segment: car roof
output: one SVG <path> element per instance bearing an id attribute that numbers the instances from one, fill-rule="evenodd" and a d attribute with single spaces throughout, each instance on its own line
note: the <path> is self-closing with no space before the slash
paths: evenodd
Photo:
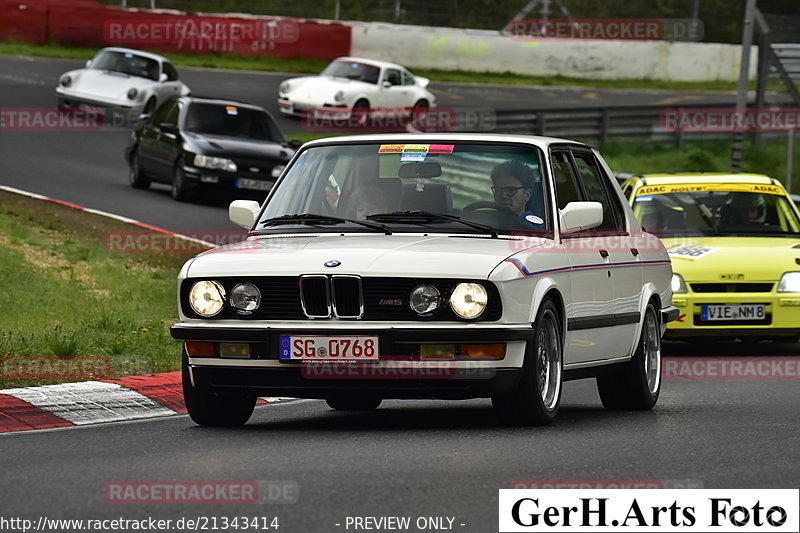
<path id="1" fill-rule="evenodd" d="M 333 61 L 350 61 L 362 63 L 369 65 L 375 66 L 381 68 L 396 68 L 400 69 L 407 70 L 406 68 L 401 65 L 394 63 L 384 61 L 357 57 L 347 56 L 337 58 Z"/>
<path id="2" fill-rule="evenodd" d="M 139 50 L 127 48 L 117 47 L 107 47 L 100 50 L 100 52 L 107 51 L 120 52 L 125 53 L 129 53 L 156 60 L 162 62 L 168 62 L 169 60 L 163 56 L 156 54 Z"/>
<path id="3" fill-rule="evenodd" d="M 413 143 L 450 142 L 466 143 L 470 142 L 479 143 L 483 142 L 533 145 L 543 149 L 555 144 L 569 144 L 591 149 L 592 147 L 581 142 L 551 137 L 504 134 L 472 133 L 413 133 L 391 134 L 373 134 L 332 137 L 314 140 L 303 145 L 309 147 L 327 145 L 369 143 L 384 143 L 388 144 Z"/>
<path id="4" fill-rule="evenodd" d="M 635 176 L 642 180 L 643 184 L 652 185 L 682 183 L 744 183 L 767 184 L 776 184 L 778 181 L 764 174 L 746 173 L 698 172 L 681 173 L 647 174 Z"/>

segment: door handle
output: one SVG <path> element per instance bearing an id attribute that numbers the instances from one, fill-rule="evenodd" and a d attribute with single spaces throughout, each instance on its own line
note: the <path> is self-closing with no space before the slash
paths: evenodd
<path id="1" fill-rule="evenodd" d="M 609 256 L 609 252 L 606 250 L 603 249 L 599 250 L 600 255 L 604 258 L 606 258 Z"/>
<path id="2" fill-rule="evenodd" d="M 631 248 L 630 251 L 632 255 L 637 256 L 639 255 L 639 250 L 636 248 Z"/>

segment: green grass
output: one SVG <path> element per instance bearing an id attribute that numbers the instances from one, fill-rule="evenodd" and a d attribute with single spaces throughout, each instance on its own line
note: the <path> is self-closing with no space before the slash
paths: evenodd
<path id="1" fill-rule="evenodd" d="M 434 82 L 454 82 L 526 86 L 530 85 L 549 86 L 571 86 L 605 88 L 652 89 L 665 90 L 701 90 L 731 91 L 736 89 L 736 83 L 719 81 L 701 82 L 674 82 L 646 79 L 626 79 L 602 80 L 575 78 L 560 76 L 535 76 L 521 75 L 509 72 L 502 73 L 458 71 L 431 69 L 412 69 L 412 73 L 430 78 Z M 178 66 L 280 72 L 298 74 L 319 73 L 328 62 L 322 60 L 298 58 L 256 57 L 231 54 L 174 54 L 155 51 L 169 58 Z M 0 54 L 10 55 L 35 56 L 87 60 L 95 54 L 99 48 L 89 48 L 69 47 L 52 44 L 40 45 L 7 40 L 0 42 Z M 781 90 L 779 81 L 770 79 L 768 88 L 772 90 Z M 755 83 L 751 82 L 751 89 L 755 89 Z"/>
<path id="2" fill-rule="evenodd" d="M 180 364 L 180 344 L 172 339 L 168 327 L 177 320 L 175 295 L 177 269 L 190 254 L 162 256 L 112 254 L 103 249 L 102 238 L 106 231 L 130 231 L 131 227 L 92 215 L 75 211 L 71 213 L 63 207 L 0 193 L 3 207 L 0 211 L 0 305 L 4 311 L 0 327 L 0 362 L 31 361 L 42 359 L 68 359 L 102 358 L 110 363 L 113 376 L 177 370 Z M 69 377 L 41 380 L 0 371 L 0 388 L 69 381 Z"/>
<path id="3" fill-rule="evenodd" d="M 681 172 L 728 172 L 730 168 L 731 139 L 716 139 L 712 140 L 686 142 L 680 147 L 668 142 L 633 140 L 618 140 L 607 142 L 600 149 L 613 171 L 637 174 Z M 785 184 L 787 142 L 785 137 L 764 140 L 757 146 L 750 142 L 745 142 L 743 148 L 742 171 L 765 174 L 775 178 Z M 800 166 L 800 149 L 796 146 L 793 152 L 793 175 L 792 191 L 796 192 L 800 191 L 800 180 L 796 177 Z"/>

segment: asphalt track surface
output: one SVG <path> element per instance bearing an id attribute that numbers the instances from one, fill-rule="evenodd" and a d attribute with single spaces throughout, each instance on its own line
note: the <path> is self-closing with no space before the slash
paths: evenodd
<path id="1" fill-rule="evenodd" d="M 197 428 L 186 416 L 2 435 L 0 439 L 0 517 L 113 519 L 117 518 L 278 517 L 281 532 L 343 532 L 346 516 L 454 516 L 453 531 L 496 532 L 498 491 L 516 480 L 583 480 L 588 483 L 609 480 L 657 482 L 666 487 L 741 488 L 796 488 L 800 483 L 800 427 L 797 423 L 798 380 L 759 379 L 734 381 L 665 381 L 658 408 L 650 412 L 616 413 L 603 410 L 592 380 L 566 383 L 557 424 L 547 428 L 505 428 L 497 425 L 489 402 L 387 401 L 377 412 L 337 413 L 319 401 L 301 401 L 258 407 L 247 427 L 232 429 Z M 187 204 L 172 202 L 166 188 L 138 192 L 128 187 L 122 154 L 126 132 L 0 132 L 0 183 L 134 218 L 176 231 L 231 230 L 223 204 Z M 113 504 L 104 495 L 104 487 L 116 481 L 183 481 L 223 480 L 284 482 L 300 489 L 296 504 Z M 692 95 L 671 93 L 479 87 L 433 84 L 443 106 L 460 100 L 478 106 L 539 102 L 541 106 L 622 101 L 673 104 Z M 5 107 L 48 107 L 54 105 L 53 88 L 57 75 L 80 62 L 2 57 L 0 61 L 0 106 Z M 183 69 L 184 78 L 197 94 L 232 97 L 261 104 L 274 111 L 275 87 L 287 76 Z M 798 345 L 762 343 L 752 345 L 732 344 L 668 344 L 664 349 L 670 355 L 739 356 L 798 356 Z M 298 123 L 281 118 L 281 125 L 289 131 Z"/>
<path id="2" fill-rule="evenodd" d="M 234 227 L 227 221 L 227 200 L 202 200 L 198 203 L 186 204 L 172 201 L 167 186 L 155 184 L 150 191 L 134 190 L 127 185 L 127 166 L 123 156 L 129 132 L 122 130 L 82 131 L 11 131 L 0 129 L 0 184 L 10 186 L 93 208 L 115 213 L 178 232 L 199 233 L 211 230 L 229 230 Z M 731 103 L 735 101 L 734 93 L 706 92 L 686 92 L 537 87 L 510 87 L 483 85 L 433 83 L 431 87 L 442 108 L 535 109 L 609 105 L 655 105 L 674 106 L 690 103 Z M 281 116 L 277 111 L 276 96 L 280 82 L 295 75 L 180 68 L 182 78 L 197 96 L 229 98 L 261 105 L 271 111 L 285 132 L 304 132 L 299 119 Z M 55 106 L 54 90 L 59 74 L 84 65 L 82 61 L 0 56 L 0 109 L 46 108 Z"/>

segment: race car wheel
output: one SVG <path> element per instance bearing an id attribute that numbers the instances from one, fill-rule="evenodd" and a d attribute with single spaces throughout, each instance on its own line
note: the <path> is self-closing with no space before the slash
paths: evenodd
<path id="1" fill-rule="evenodd" d="M 353 107 L 351 113 L 351 122 L 359 128 L 367 128 L 369 123 L 370 108 L 367 100 L 361 99 L 356 102 Z"/>
<path id="2" fill-rule="evenodd" d="M 249 419 L 253 413 L 257 398 L 252 396 L 216 393 L 199 389 L 193 387 L 189 373 L 188 357 L 184 350 L 182 361 L 182 384 L 184 400 L 188 413 L 193 421 L 200 426 L 237 426 L 244 425 Z"/>
<path id="3" fill-rule="evenodd" d="M 523 426 L 540 426 L 550 424 L 556 417 L 560 404 L 563 376 L 563 345 L 560 322 L 555 304 L 550 298 L 542 302 L 537 315 L 532 341 L 526 342 L 526 351 L 521 376 L 517 387 L 514 391 L 493 396 L 492 401 L 495 412 L 500 420 L 505 424 Z"/>
<path id="4" fill-rule="evenodd" d="M 377 409 L 383 401 L 379 398 L 372 397 L 340 396 L 326 398 L 326 402 L 331 409 L 346 411 L 367 411 Z"/>
<path id="5" fill-rule="evenodd" d="M 601 400 L 605 408 L 611 410 L 648 410 L 654 407 L 659 397 L 661 385 L 661 330 L 655 305 L 651 301 L 646 308 L 640 339 L 633 357 L 622 370 L 614 374 L 597 377 L 597 385 Z"/>
<path id="6" fill-rule="evenodd" d="M 171 191 L 172 198 L 177 201 L 185 201 L 189 199 L 190 195 L 188 190 L 188 186 L 183 168 L 183 160 L 179 158 L 176 162 L 173 172 L 173 177 Z"/>
<path id="7" fill-rule="evenodd" d="M 132 187 L 138 189 L 147 189 L 151 186 L 151 181 L 146 175 L 141 167 L 141 162 L 138 154 L 138 150 L 134 149 L 129 162 L 129 182 Z"/>
<path id="8" fill-rule="evenodd" d="M 428 102 L 424 100 L 419 100 L 414 106 L 411 111 L 410 122 L 413 129 L 417 130 L 424 131 L 426 126 L 426 120 L 429 108 Z"/>
<path id="9" fill-rule="evenodd" d="M 144 107 L 142 113 L 145 114 L 152 114 L 156 106 L 156 99 L 152 96 L 147 102 Z"/>

